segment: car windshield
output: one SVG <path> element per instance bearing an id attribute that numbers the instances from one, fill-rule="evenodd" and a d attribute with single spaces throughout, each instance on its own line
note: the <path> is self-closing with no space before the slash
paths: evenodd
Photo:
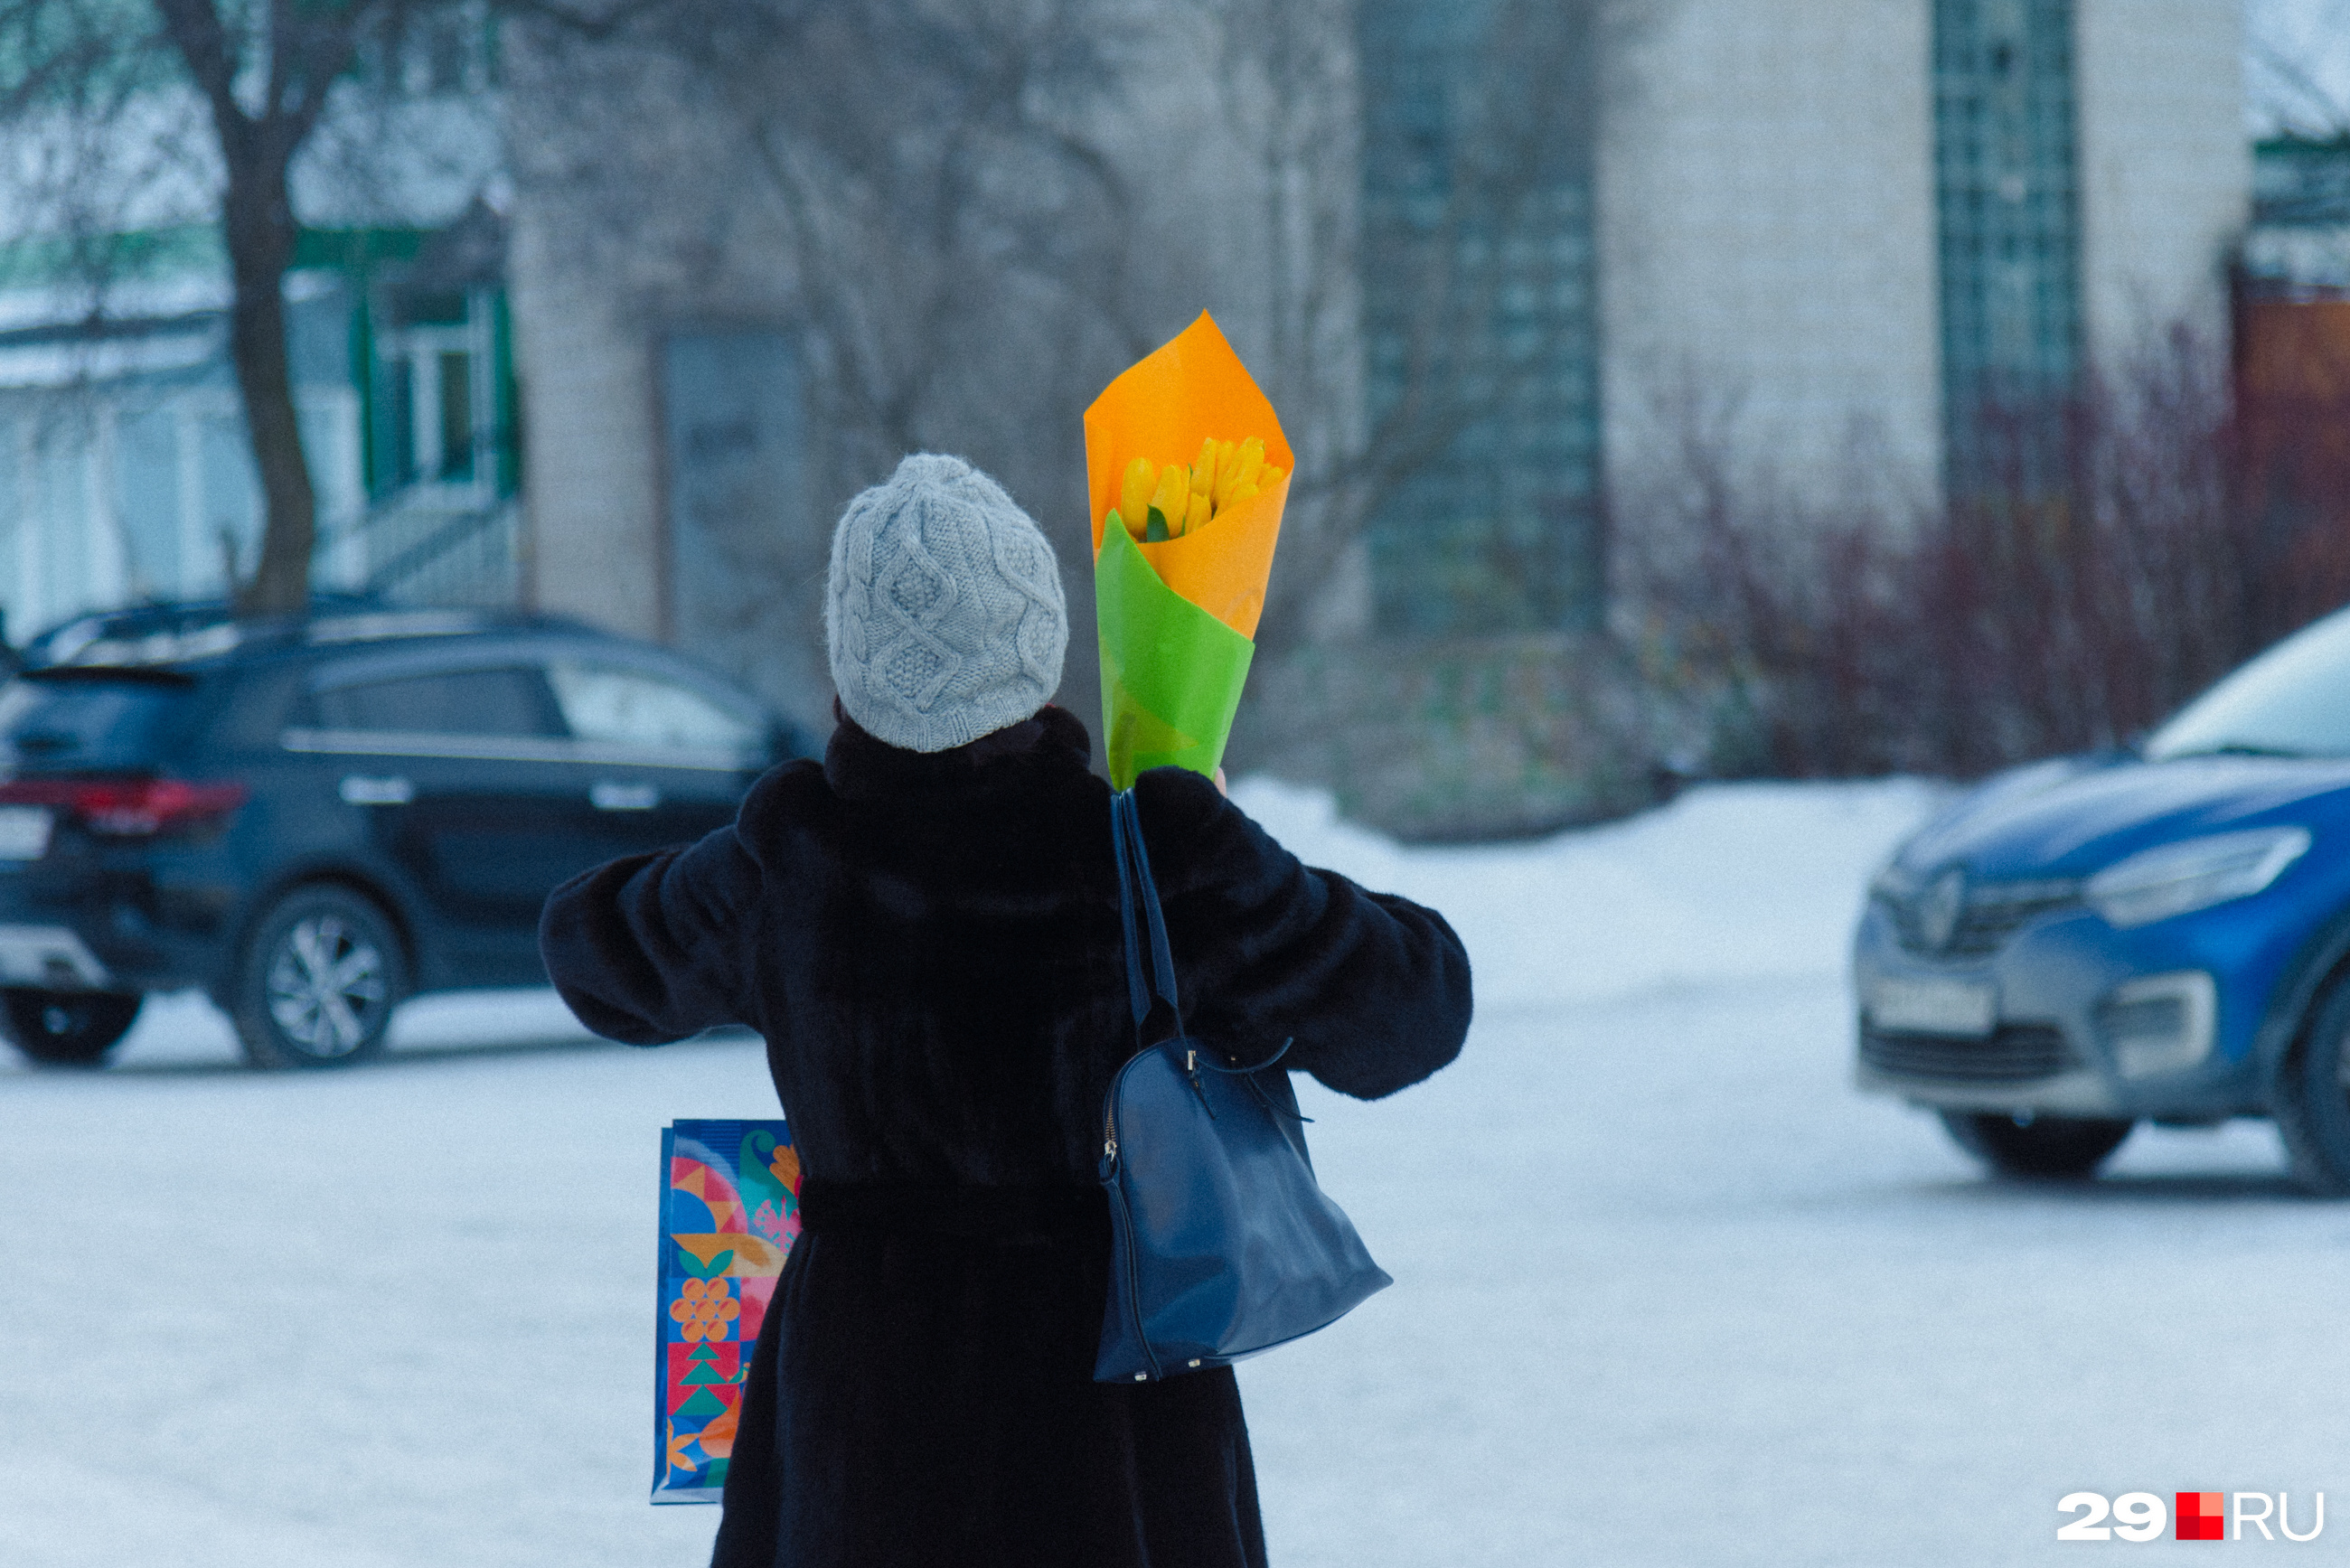
<path id="1" fill-rule="evenodd" d="M 155 752 L 172 721 L 186 711 L 194 684 L 184 677 L 125 678 L 73 671 L 45 671 L 0 685 L 0 768 L 13 771 L 79 772 L 138 769 L 153 765 Z"/>
<path id="2" fill-rule="evenodd" d="M 2149 738 L 2144 753 L 2154 762 L 2202 753 L 2350 757 L 2350 612 L 2341 612 L 2305 628 L 2245 664 L 2184 709 Z"/>

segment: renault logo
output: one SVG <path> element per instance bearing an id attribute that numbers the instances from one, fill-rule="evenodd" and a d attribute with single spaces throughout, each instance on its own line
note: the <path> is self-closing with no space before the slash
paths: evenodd
<path id="1" fill-rule="evenodd" d="M 1966 879 L 1963 871 L 1954 867 L 1935 879 L 1919 898 L 1916 909 L 1920 939 L 1929 950 L 1939 950 L 1947 947 L 1956 931 L 1965 906 Z"/>

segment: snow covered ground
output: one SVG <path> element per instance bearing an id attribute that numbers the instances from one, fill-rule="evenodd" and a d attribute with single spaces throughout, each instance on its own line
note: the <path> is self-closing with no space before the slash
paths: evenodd
<path id="1" fill-rule="evenodd" d="M 2068 1491 L 2285 1490 L 2301 1531 L 2315 1491 L 2350 1510 L 2350 1355 L 2338 1305 L 2350 1293 L 2350 1210 L 2292 1197 L 2267 1127 L 2137 1135 L 2096 1185 L 2053 1191 L 1984 1183 L 1919 1113 L 1852 1094 L 1842 948 L 1866 876 L 1933 796 L 1921 785 L 1709 787 L 1639 820 L 1520 846 L 1405 851 L 1334 822 L 1318 796 L 1247 783 L 1241 800 L 1305 857 L 1430 901 L 1454 918 L 1478 964 L 1480 1017 L 1462 1061 L 1419 1089 L 1367 1106 L 1301 1085 L 1321 1170 L 1399 1282 L 1332 1331 L 1243 1368 L 1275 1562 L 1282 1568 L 1781 1563 L 1917 1567 L 2064 1561 L 2054 1502 Z M 386 1064 L 314 1079 L 244 1073 L 216 1015 L 191 998 L 156 1005 L 105 1075 L 0 1075 L 0 1564 L 354 1568 L 696 1563 L 704 1558 L 716 1511 L 646 1505 L 655 1130 L 671 1117 L 773 1113 L 756 1042 L 716 1037 L 646 1054 L 587 1040 L 551 996 L 528 992 L 416 1003 Z M 2350 1546 L 2340 1518 L 2307 1555 Z"/>

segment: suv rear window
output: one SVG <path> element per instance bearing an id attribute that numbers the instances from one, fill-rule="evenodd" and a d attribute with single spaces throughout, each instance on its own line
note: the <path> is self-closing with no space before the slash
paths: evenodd
<path id="1" fill-rule="evenodd" d="M 90 672 L 47 670 L 0 685 L 0 767 L 21 771 L 69 772 L 135 770 L 155 766 L 158 753 L 174 737 L 179 723 L 192 710 L 195 683 L 187 677 L 153 674 L 128 678 L 116 671 Z"/>

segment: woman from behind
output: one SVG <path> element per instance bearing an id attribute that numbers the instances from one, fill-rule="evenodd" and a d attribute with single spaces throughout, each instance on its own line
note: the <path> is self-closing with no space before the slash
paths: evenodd
<path id="1" fill-rule="evenodd" d="M 540 935 L 550 974 L 579 1018 L 608 1037 L 650 1045 L 729 1023 L 758 1031 L 804 1166 L 803 1223 L 750 1365 L 713 1563 L 724 1568 L 1238 1568 L 1265 1562 L 1248 1438 L 1232 1373 L 1214 1367 L 1140 1385 L 1094 1381 L 1108 1267 L 1108 1221 L 1096 1175 L 1105 1089 L 1137 1044 L 1128 1001 L 1107 785 L 1091 772 L 1085 726 L 1047 701 L 1059 684 L 1067 620 L 1050 545 L 1000 486 L 957 459 L 920 454 L 849 504 L 832 545 L 826 620 L 838 724 L 823 759 L 778 766 L 752 788 L 734 824 L 690 846 L 617 861 L 575 878 L 548 901 Z M 1143 774 L 1134 793 L 1176 960 L 1188 1033 L 1253 1061 L 1294 1038 L 1285 1064 L 1358 1097 L 1379 1097 L 1424 1078 L 1457 1054 L 1470 1020 L 1470 968 L 1459 940 L 1435 912 L 1299 864 L 1201 776 L 1171 767 Z"/>

